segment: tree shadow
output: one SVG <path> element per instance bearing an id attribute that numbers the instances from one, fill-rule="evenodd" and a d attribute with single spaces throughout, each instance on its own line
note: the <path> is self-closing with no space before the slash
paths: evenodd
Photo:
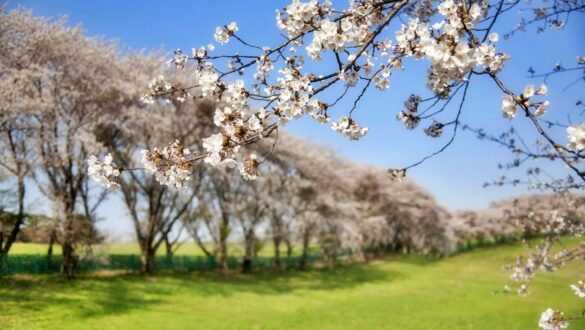
<path id="1" fill-rule="evenodd" d="M 149 309 L 158 304 L 172 300 L 174 295 L 192 295 L 196 297 L 219 296 L 228 297 L 238 293 L 253 293 L 263 295 L 297 294 L 302 295 L 309 291 L 318 290 L 322 291 L 343 290 L 370 283 L 394 281 L 406 275 L 385 269 L 378 264 L 342 266 L 331 269 L 314 269 L 304 272 L 296 270 L 281 271 L 271 270 L 260 270 L 251 274 L 240 274 L 238 269 L 234 269 L 232 275 L 224 276 L 217 271 L 195 272 L 180 271 L 162 272 L 152 278 L 135 274 L 84 274 L 73 280 L 64 280 L 56 275 L 42 276 L 12 276 L 0 278 L 0 310 L 7 311 L 7 316 L 13 315 L 18 318 L 19 313 L 45 313 L 54 308 L 65 310 L 74 317 L 85 318 L 94 318 L 127 313 L 132 311 Z"/>
<path id="2" fill-rule="evenodd" d="M 0 279 L 0 310 L 6 310 L 12 313 L 43 312 L 50 308 L 57 308 L 61 310 L 67 310 L 82 318 L 87 318 L 126 313 L 133 310 L 148 309 L 152 305 L 160 303 L 168 292 L 164 287 L 144 285 L 147 279 L 137 276 L 119 275 L 104 277 L 83 276 L 72 280 L 64 280 L 57 276 L 44 276 L 35 278 L 31 276 L 14 276 Z"/>
<path id="3" fill-rule="evenodd" d="M 215 272 L 208 272 L 188 273 L 182 274 L 186 280 L 185 285 L 191 290 L 203 296 L 221 295 L 227 297 L 239 292 L 247 292 L 265 295 L 276 295 L 307 290 L 313 291 L 318 290 L 325 291 L 349 289 L 369 283 L 394 281 L 402 276 L 399 272 L 395 272 L 372 265 L 353 265 L 349 266 L 339 266 L 331 269 L 317 268 L 303 272 L 296 270 L 259 270 L 251 274 L 241 274 L 238 269 L 234 269 L 231 275 L 225 276 Z"/>
<path id="4" fill-rule="evenodd" d="M 418 255 L 412 254 L 406 255 L 394 255 L 389 257 L 385 257 L 383 260 L 392 262 L 409 264 L 421 266 L 428 266 L 436 263 L 444 259 L 443 257 L 429 256 Z"/>

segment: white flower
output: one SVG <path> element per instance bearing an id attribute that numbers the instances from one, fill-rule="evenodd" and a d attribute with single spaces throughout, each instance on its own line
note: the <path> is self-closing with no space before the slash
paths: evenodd
<path id="1" fill-rule="evenodd" d="M 192 57 L 202 59 L 207 55 L 207 50 L 203 47 L 198 48 L 200 49 L 192 48 Z M 210 45 L 212 46 L 211 43 Z"/>
<path id="2" fill-rule="evenodd" d="M 480 6 L 476 3 L 474 3 L 471 7 L 469 11 L 470 14 L 473 19 L 476 20 L 481 16 L 482 16 L 482 10 Z"/>
<path id="3" fill-rule="evenodd" d="M 231 22 L 228 26 L 224 27 L 218 26 L 215 31 L 214 37 L 216 41 L 222 45 L 228 43 L 229 39 L 234 33 L 238 31 L 238 28 L 236 22 Z"/>
<path id="4" fill-rule="evenodd" d="M 579 298 L 585 298 L 585 283 L 582 281 L 577 281 L 579 282 L 575 285 L 570 285 L 571 288 Z"/>
<path id="5" fill-rule="evenodd" d="M 145 171 L 152 174 L 156 172 L 157 168 L 157 164 L 154 161 L 154 157 L 152 157 L 152 153 L 148 150 L 142 150 L 141 152 L 142 156 L 142 160 L 141 160 L 144 167 Z M 154 153 L 158 152 L 158 148 L 154 148 Z"/>
<path id="6" fill-rule="evenodd" d="M 498 33 L 494 32 L 489 35 L 489 39 L 490 41 L 495 43 L 496 42 L 499 40 L 499 36 Z"/>
<path id="7" fill-rule="evenodd" d="M 162 185 L 166 185 L 178 189 L 184 186 L 187 181 L 191 180 L 191 163 L 187 156 L 191 154 L 190 150 L 183 147 L 177 139 L 176 141 L 167 145 L 161 150 L 155 147 L 152 151 L 146 150 L 142 150 L 142 163 L 146 172 L 154 175 L 156 180 Z"/>
<path id="8" fill-rule="evenodd" d="M 153 79 L 149 84 L 149 90 L 142 96 L 141 101 L 147 104 L 151 104 L 154 103 L 155 98 L 159 96 L 163 95 L 172 91 L 172 84 L 165 80 L 164 76 L 161 75 Z"/>
<path id="9" fill-rule="evenodd" d="M 224 136 L 221 134 L 217 133 L 203 139 L 202 146 L 206 149 L 208 153 L 213 154 L 217 154 L 222 151 L 224 143 Z"/>
<path id="10" fill-rule="evenodd" d="M 578 125 L 574 125 L 567 128 L 569 147 L 577 151 L 581 151 L 581 150 L 585 149 L 585 123 Z"/>
<path id="11" fill-rule="evenodd" d="M 529 84 L 531 85 L 526 86 L 523 91 L 522 94 L 523 97 L 527 99 L 532 97 L 534 96 L 536 91 L 535 92 L 535 87 L 533 84 Z"/>
<path id="12" fill-rule="evenodd" d="M 345 81 L 345 86 L 352 87 L 356 86 L 358 82 L 360 77 L 359 73 L 355 71 L 351 71 L 348 73 L 344 71 L 340 72 L 338 76 L 341 80 Z"/>
<path id="13" fill-rule="evenodd" d="M 259 172 L 258 171 L 258 166 L 259 164 L 257 160 L 257 156 L 254 154 L 249 155 L 243 158 L 243 162 L 239 164 L 240 168 L 240 172 L 242 176 L 245 180 L 255 180 L 258 176 Z"/>
<path id="14" fill-rule="evenodd" d="M 262 131 L 264 127 L 263 124 L 263 120 L 265 116 L 265 111 L 266 110 L 262 109 L 261 110 L 251 115 L 249 119 L 248 120 L 248 128 L 252 131 L 257 132 Z"/>
<path id="15" fill-rule="evenodd" d="M 548 102 L 550 101 L 544 101 L 538 105 L 535 111 L 536 116 L 541 117 L 547 112 L 550 103 Z"/>
<path id="16" fill-rule="evenodd" d="M 539 327 L 545 330 L 556 330 L 568 328 L 569 324 L 564 318 L 564 314 L 558 310 L 554 310 L 551 308 L 549 308 L 543 312 L 540 319 L 539 323 Z"/>
<path id="17" fill-rule="evenodd" d="M 311 114 L 312 117 L 316 122 L 321 123 L 328 123 L 330 119 L 327 115 L 319 114 Z"/>
<path id="18" fill-rule="evenodd" d="M 285 13 L 282 13 L 278 10 L 276 10 L 276 19 L 278 27 L 285 32 L 292 38 L 310 30 L 315 19 L 314 19 L 319 12 L 326 13 L 329 11 L 330 3 L 326 1 L 320 4 L 317 0 L 313 0 L 306 2 L 302 2 L 298 0 L 293 0 L 292 3 L 285 8 Z M 283 14 L 287 14 L 285 18 L 281 18 Z"/>
<path id="19" fill-rule="evenodd" d="M 173 51 L 175 57 L 169 60 L 167 63 L 169 66 L 173 65 L 179 69 L 183 69 L 189 57 L 185 54 L 179 49 Z"/>
<path id="20" fill-rule="evenodd" d="M 517 106 L 513 96 L 509 95 L 505 95 L 502 99 L 502 105 L 501 110 L 504 117 L 508 119 L 512 119 L 516 116 L 517 112 Z"/>
<path id="21" fill-rule="evenodd" d="M 92 155 L 87 159 L 88 167 L 88 173 L 90 177 L 104 187 L 109 188 L 112 186 L 119 186 L 119 184 L 112 180 L 120 176 L 120 171 L 112 164 L 113 158 L 109 153 L 105 158 L 103 162 L 98 160 L 96 156 Z"/>
<path id="22" fill-rule="evenodd" d="M 237 147 L 230 146 L 231 150 L 232 151 L 228 152 L 227 147 L 229 147 L 229 143 L 227 137 L 219 133 L 216 133 L 207 138 L 204 138 L 202 145 L 207 151 L 207 155 L 204 161 L 212 166 L 217 167 L 225 166 L 232 167 L 236 165 L 236 161 L 231 157 L 230 158 L 231 154 L 237 152 Z"/>
<path id="23" fill-rule="evenodd" d="M 385 90 L 388 88 L 389 88 L 390 83 L 388 79 L 381 77 L 377 76 L 373 78 L 373 79 L 375 86 L 380 90 Z"/>
<path id="24" fill-rule="evenodd" d="M 219 79 L 219 76 L 215 70 L 211 62 L 205 62 L 205 66 L 202 68 L 197 68 L 195 72 L 196 77 L 198 78 L 198 82 L 201 90 L 202 96 L 207 97 L 211 97 L 214 93 L 217 87 L 217 83 Z"/>
<path id="25" fill-rule="evenodd" d="M 332 129 L 337 132 L 348 137 L 352 140 L 357 140 L 362 137 L 366 135 L 368 128 L 366 127 L 363 128 L 358 125 L 351 119 L 347 117 L 341 117 L 337 123 L 332 123 Z"/>
<path id="26" fill-rule="evenodd" d="M 540 88 L 536 91 L 537 96 L 538 95 L 542 95 L 546 96 L 548 92 L 548 89 L 546 85 L 545 84 L 541 84 Z"/>

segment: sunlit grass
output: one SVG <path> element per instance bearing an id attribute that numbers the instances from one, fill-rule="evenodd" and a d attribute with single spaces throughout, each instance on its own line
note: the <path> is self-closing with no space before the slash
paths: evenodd
<path id="1" fill-rule="evenodd" d="M 501 289 L 506 283 L 508 274 L 502 270 L 502 265 L 513 261 L 522 248 L 517 246 L 502 246 L 474 250 L 446 259 L 434 261 L 419 257 L 398 256 L 364 265 L 347 266 L 331 270 L 315 270 L 305 273 L 299 271 L 258 273 L 246 276 L 237 274 L 225 278 L 215 273 L 183 273 L 163 274 L 150 278 L 133 275 L 87 275 L 71 282 L 50 276 L 0 278 L 0 328 L 47 329 L 339 329 L 535 329 L 541 312 L 548 307 L 559 308 L 569 314 L 577 313 L 580 301 L 569 289 L 568 285 L 585 276 L 585 269 L 578 265 L 572 265 L 555 274 L 540 274 L 530 288 L 531 293 L 527 298 L 511 294 L 491 295 L 491 291 Z M 572 325 L 573 330 L 585 328 L 585 324 L 581 321 Z"/>
<path id="2" fill-rule="evenodd" d="M 116 243 L 114 244 L 107 244 L 97 245 L 92 248 L 93 253 L 98 254 L 132 254 L 137 255 L 141 253 L 137 243 Z M 29 243 L 15 243 L 12 247 L 10 253 L 15 255 L 18 254 L 46 254 L 49 246 L 45 244 Z M 204 252 L 194 243 L 184 243 L 179 246 L 174 255 L 182 256 L 184 255 L 197 256 L 203 256 Z M 229 254 L 235 256 L 242 256 L 245 250 L 241 244 L 228 244 Z M 273 256 L 273 245 L 267 244 L 258 253 L 259 256 Z M 59 245 L 54 245 L 53 252 L 56 256 L 61 254 L 61 249 Z M 300 255 L 301 251 L 300 247 L 293 247 L 293 255 Z M 160 247 L 157 252 L 158 255 L 164 255 L 166 252 L 165 247 Z M 280 249 L 282 257 L 286 255 L 286 246 L 282 245 Z M 208 251 L 212 251 L 212 245 L 206 247 Z M 316 251 L 317 247 L 311 247 L 312 251 Z"/>

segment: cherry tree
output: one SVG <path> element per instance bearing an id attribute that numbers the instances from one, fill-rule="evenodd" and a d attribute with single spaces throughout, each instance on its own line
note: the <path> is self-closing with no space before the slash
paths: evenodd
<path id="1" fill-rule="evenodd" d="M 96 140 L 93 131 L 99 123 L 117 112 L 119 108 L 130 101 L 124 68 L 131 68 L 121 61 L 116 50 L 116 45 L 102 40 L 86 38 L 81 28 L 66 28 L 63 20 L 54 21 L 33 17 L 29 11 L 15 10 L 7 13 L 2 9 L 0 16 L 0 25 L 2 78 L 0 78 L 2 103 L 1 127 L 2 133 L 2 167 L 18 179 L 18 224 L 22 223 L 23 203 L 27 178 L 33 178 L 42 193 L 53 203 L 60 234 L 63 252 L 62 274 L 72 277 L 75 261 L 73 233 L 76 213 L 82 209 L 89 215 L 104 198 L 90 198 L 87 182 L 91 173 L 87 171 L 86 161 L 90 154 L 101 153 L 105 151 Z M 17 225 L 11 235 L 18 232 Z"/>
<path id="2" fill-rule="evenodd" d="M 128 60 L 134 62 L 134 71 L 128 74 L 127 78 L 134 89 L 130 91 L 134 97 L 134 102 L 119 111 L 118 116 L 97 128 L 95 134 L 99 142 L 108 150 L 110 157 L 105 163 L 93 158 L 88 161 L 89 168 L 96 173 L 103 173 L 104 168 L 109 168 L 110 175 L 118 175 L 122 172 L 127 172 L 128 176 L 120 176 L 118 180 L 110 185 L 111 190 L 118 192 L 129 213 L 141 251 L 142 273 L 153 274 L 155 270 L 154 258 L 158 249 L 164 244 L 167 248 L 167 253 L 172 255 L 173 243 L 178 237 L 177 227 L 192 210 L 204 185 L 204 174 L 202 170 L 191 168 L 188 175 L 197 178 L 192 180 L 165 181 L 165 186 L 158 183 L 164 178 L 159 175 L 155 162 L 164 155 L 188 155 L 191 151 L 176 140 L 171 143 L 166 143 L 173 138 L 180 139 L 187 143 L 193 143 L 209 132 L 211 126 L 210 117 L 213 106 L 208 102 L 189 103 L 173 101 L 165 106 L 152 106 L 148 108 L 149 115 L 144 117 L 144 105 L 138 102 L 140 82 L 148 81 L 148 76 L 161 70 L 161 65 L 156 54 L 145 57 L 136 55 Z M 150 164 L 146 171 L 138 170 L 143 162 Z M 188 171 L 175 168 L 177 178 Z M 99 174 L 96 178 L 98 183 L 104 183 Z M 177 238 L 170 238 L 174 233 Z M 115 156 L 116 163 L 112 162 Z"/>

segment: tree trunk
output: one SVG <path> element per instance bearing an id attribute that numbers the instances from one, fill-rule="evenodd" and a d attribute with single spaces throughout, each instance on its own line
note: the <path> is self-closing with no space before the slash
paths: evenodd
<path id="1" fill-rule="evenodd" d="M 291 258 L 292 257 L 293 249 L 293 245 L 290 239 L 288 239 L 286 240 L 287 250 L 287 258 Z"/>
<path id="2" fill-rule="evenodd" d="M 56 241 L 56 231 L 54 227 L 51 231 L 50 237 L 49 240 L 49 245 L 47 253 L 47 254 L 50 260 L 51 259 L 53 255 L 53 247 Z"/>
<path id="3" fill-rule="evenodd" d="M 224 275 L 228 275 L 229 273 L 228 255 L 228 251 L 226 239 L 222 237 L 221 241 L 220 239 L 219 254 L 220 259 L 219 261 L 221 270 Z"/>
<path id="4" fill-rule="evenodd" d="M 149 276 L 154 275 L 155 269 L 155 249 L 149 246 L 146 246 L 141 249 L 141 273 Z"/>
<path id="5" fill-rule="evenodd" d="M 329 268 L 334 268 L 337 264 L 337 250 L 333 249 L 331 256 Z"/>
<path id="6" fill-rule="evenodd" d="M 214 255 L 208 250 L 204 243 L 201 239 L 197 232 L 196 228 L 192 233 L 192 237 L 193 237 L 195 241 L 198 246 L 208 258 Z"/>
<path id="7" fill-rule="evenodd" d="M 0 276 L 2 276 L 6 270 L 5 269 L 5 261 L 7 257 L 7 253 L 1 252 L 0 253 Z"/>
<path id="8" fill-rule="evenodd" d="M 169 258 L 173 256 L 173 247 L 172 243 L 168 238 L 168 236 L 165 236 L 164 241 L 165 241 L 166 257 L 168 257 Z"/>
<path id="9" fill-rule="evenodd" d="M 281 266 L 280 247 L 280 237 L 277 235 L 273 235 L 274 255 L 274 259 L 273 264 L 276 269 L 281 269 L 282 265 Z"/>
<path id="10" fill-rule="evenodd" d="M 65 222 L 63 226 L 62 258 L 61 275 L 67 278 L 72 278 L 76 262 L 74 252 L 73 236 L 74 236 L 73 230 L 74 218 L 73 209 L 73 205 L 66 205 L 65 210 Z"/>
<path id="11" fill-rule="evenodd" d="M 24 212 L 24 202 L 25 192 L 24 177 L 19 175 L 17 184 L 18 188 L 18 210 L 16 222 L 10 233 L 4 243 L 4 238 L 2 233 L 2 239 L 0 239 L 0 253 L 5 254 L 9 253 L 12 245 L 16 240 L 21 227 L 24 222 L 25 215 Z"/>
<path id="12" fill-rule="evenodd" d="M 252 261 L 254 250 L 254 239 L 255 241 L 253 229 L 249 229 L 245 234 L 245 250 L 244 257 L 242 265 L 242 272 L 245 273 L 251 273 L 252 269 Z"/>
<path id="13" fill-rule="evenodd" d="M 302 241 L 302 253 L 300 265 L 300 270 L 305 271 L 308 269 L 308 260 L 309 246 L 310 234 L 309 230 L 305 230 L 303 234 Z"/>
<path id="14" fill-rule="evenodd" d="M 220 230 L 219 251 L 221 272 L 225 275 L 229 275 L 228 252 L 227 239 L 229 235 L 229 219 L 227 215 L 223 213 L 223 217 Z"/>
<path id="15" fill-rule="evenodd" d="M 359 251 L 361 259 L 366 263 L 370 262 L 369 261 L 368 252 L 367 253 L 367 248 L 363 243 L 359 245 L 361 246 L 360 247 Z"/>

